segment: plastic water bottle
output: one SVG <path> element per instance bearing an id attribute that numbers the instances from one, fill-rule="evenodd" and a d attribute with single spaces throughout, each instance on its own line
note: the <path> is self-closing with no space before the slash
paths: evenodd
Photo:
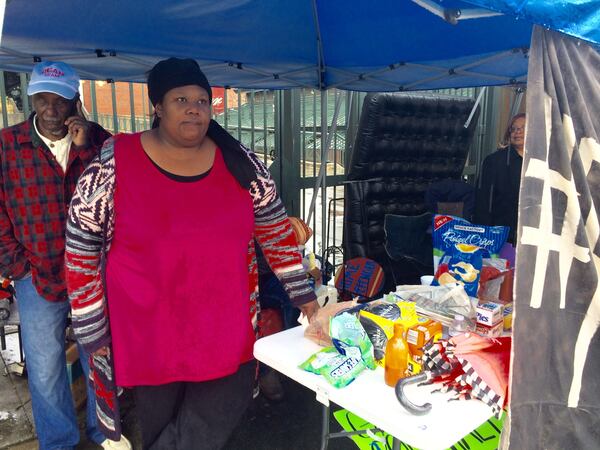
<path id="1" fill-rule="evenodd" d="M 452 322 L 449 327 L 448 333 L 450 338 L 451 337 L 458 335 L 471 331 L 470 327 L 466 320 L 464 316 L 459 314 L 455 314 Z"/>

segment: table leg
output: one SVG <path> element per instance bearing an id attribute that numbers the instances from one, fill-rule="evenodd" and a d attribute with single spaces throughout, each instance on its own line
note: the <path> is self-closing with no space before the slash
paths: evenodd
<path id="1" fill-rule="evenodd" d="M 24 356 L 23 344 L 21 330 L 21 324 L 17 325 L 17 331 L 19 347 L 20 358 L 20 362 L 23 363 L 25 359 Z"/>
<path id="2" fill-rule="evenodd" d="M 328 405 L 323 405 L 322 412 L 322 429 L 321 446 L 321 450 L 327 450 L 328 446 L 329 436 L 329 417 L 330 411 Z"/>

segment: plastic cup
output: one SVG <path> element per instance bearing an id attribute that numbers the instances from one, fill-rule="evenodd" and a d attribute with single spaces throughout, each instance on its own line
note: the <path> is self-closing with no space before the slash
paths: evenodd
<path id="1" fill-rule="evenodd" d="M 424 275 L 420 277 L 421 285 L 428 286 L 433 282 L 434 276 L 432 275 Z"/>

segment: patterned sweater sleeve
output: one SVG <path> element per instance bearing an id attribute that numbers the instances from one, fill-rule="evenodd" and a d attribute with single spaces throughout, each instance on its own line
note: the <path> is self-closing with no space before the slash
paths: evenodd
<path id="1" fill-rule="evenodd" d="M 250 150 L 244 149 L 256 169 L 257 177 L 251 184 L 250 191 L 253 200 L 255 221 L 255 237 L 262 250 L 266 260 L 274 273 L 280 281 L 294 305 L 299 306 L 316 299 L 316 295 L 308 283 L 307 274 L 302 265 L 302 257 L 299 251 L 297 243 L 283 203 L 277 193 L 275 184 L 263 162 Z"/>
<path id="2" fill-rule="evenodd" d="M 67 288 L 72 311 L 72 321 L 75 335 L 86 351 L 91 353 L 111 343 L 108 314 L 103 282 L 103 256 L 108 249 L 112 236 L 114 217 L 113 196 L 115 183 L 114 138 L 105 141 L 99 157 L 95 158 L 81 175 L 71 202 L 67 223 L 65 265 Z"/>

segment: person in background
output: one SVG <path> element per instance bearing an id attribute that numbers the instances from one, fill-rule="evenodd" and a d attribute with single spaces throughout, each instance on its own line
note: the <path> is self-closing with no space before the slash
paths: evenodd
<path id="1" fill-rule="evenodd" d="M 79 443 L 79 430 L 66 370 L 65 333 L 69 311 L 64 273 L 65 232 L 68 207 L 78 178 L 90 161 L 98 154 L 102 143 L 111 135 L 97 124 L 87 121 L 82 112 L 79 96 L 79 78 L 76 72 L 66 63 L 46 61 L 36 64 L 33 69 L 27 91 L 32 98 L 33 113 L 26 121 L 2 130 L 0 138 L 0 270 L 2 278 L 14 281 L 20 318 L 34 421 L 40 449 L 62 449 L 73 448 Z M 86 431 L 90 440 L 106 448 L 125 449 L 131 448 L 126 438 L 116 443 L 106 438 L 97 427 L 93 391 L 88 390 Z M 87 353 L 79 346 L 81 364 L 86 377 L 89 370 Z"/>
<path id="2" fill-rule="evenodd" d="M 524 146 L 526 114 L 518 114 L 511 119 L 502 141 L 499 149 L 485 158 L 477 184 L 476 197 L 475 223 L 485 225 L 501 225 L 510 227 L 508 242 L 516 244 L 519 193 Z"/>
<path id="3" fill-rule="evenodd" d="M 311 318 L 318 307 L 315 294 L 308 284 L 291 226 L 270 174 L 259 158 L 211 119 L 211 87 L 196 61 L 189 59 L 170 58 L 157 63 L 148 73 L 148 94 L 156 112 L 152 130 L 111 138 L 81 177 L 71 204 L 67 233 L 66 270 L 75 334 L 86 350 L 94 354 L 93 372 L 96 378 L 101 424 L 113 439 L 120 435 L 115 389 L 119 386 L 133 387 L 144 449 L 219 449 L 226 442 L 252 398 L 257 369 L 252 353 L 256 335 L 256 292 L 257 278 L 255 240 L 295 306 Z"/>

